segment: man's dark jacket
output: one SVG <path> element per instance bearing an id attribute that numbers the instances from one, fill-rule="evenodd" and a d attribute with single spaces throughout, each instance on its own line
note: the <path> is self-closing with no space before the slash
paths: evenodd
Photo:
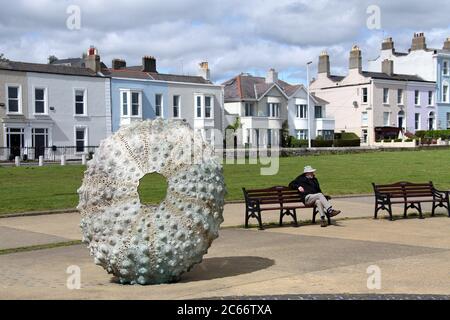
<path id="1" fill-rule="evenodd" d="M 293 189 L 298 189 L 300 186 L 303 187 L 304 191 L 301 195 L 302 201 L 305 201 L 305 197 L 310 194 L 322 193 L 318 180 L 314 177 L 315 178 L 307 178 L 305 173 L 299 176 L 289 184 L 289 187 Z"/>

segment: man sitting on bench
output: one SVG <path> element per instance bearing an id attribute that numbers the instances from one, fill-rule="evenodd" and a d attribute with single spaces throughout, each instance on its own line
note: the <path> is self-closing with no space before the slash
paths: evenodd
<path id="1" fill-rule="evenodd" d="M 329 217 L 333 217 L 339 214 L 341 211 L 333 209 L 330 203 L 327 198 L 323 195 L 318 181 L 315 175 L 316 168 L 315 170 L 310 166 L 306 166 L 303 173 L 290 183 L 289 186 L 293 189 L 298 189 L 301 195 L 303 202 L 307 205 L 316 205 L 321 217 L 321 227 L 326 227 L 327 223 L 325 213 L 326 211 Z"/>

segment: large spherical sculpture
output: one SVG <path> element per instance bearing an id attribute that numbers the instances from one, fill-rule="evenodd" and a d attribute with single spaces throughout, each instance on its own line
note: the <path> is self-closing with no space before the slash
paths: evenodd
<path id="1" fill-rule="evenodd" d="M 83 242 L 87 243 L 96 263 L 117 277 L 121 283 L 137 284 L 153 284 L 177 281 L 182 273 L 190 270 L 195 264 L 200 262 L 214 239 L 218 237 L 219 226 L 223 221 L 223 210 L 225 190 L 222 168 L 211 145 L 203 140 L 199 133 L 194 133 L 187 123 L 177 120 L 158 120 L 138 122 L 122 128 L 115 134 L 101 143 L 92 160 L 88 162 L 82 185 L 78 190 L 79 200 L 78 208 L 81 214 L 81 227 L 83 235 Z M 141 204 L 138 192 L 139 181 L 145 174 L 157 172 L 167 179 L 168 187 L 165 199 L 157 206 L 149 206 Z"/>

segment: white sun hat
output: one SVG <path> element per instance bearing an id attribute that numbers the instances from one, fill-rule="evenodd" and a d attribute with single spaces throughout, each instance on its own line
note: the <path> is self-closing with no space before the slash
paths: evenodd
<path id="1" fill-rule="evenodd" d="M 315 169 L 310 166 L 305 166 L 304 169 L 304 173 L 311 173 L 316 171 L 316 169 Z"/>

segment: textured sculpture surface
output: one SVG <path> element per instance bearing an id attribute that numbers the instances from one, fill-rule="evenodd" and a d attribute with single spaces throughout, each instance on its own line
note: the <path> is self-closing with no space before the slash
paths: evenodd
<path id="1" fill-rule="evenodd" d="M 78 208 L 81 214 L 81 227 L 83 235 L 83 242 L 87 243 L 96 264 L 100 265 L 119 279 L 121 283 L 140 284 L 153 284 L 177 281 L 182 273 L 190 270 L 195 264 L 200 262 L 214 239 L 218 237 L 219 226 L 223 221 L 223 211 L 225 188 L 221 165 L 215 156 L 213 148 L 197 133 L 192 130 L 187 123 L 177 120 L 167 120 L 157 119 L 138 122 L 124 127 L 101 143 L 92 160 L 88 162 L 82 185 L 78 190 L 79 198 Z M 154 172 L 158 173 L 166 178 L 168 186 L 165 199 L 157 206 L 141 205 L 138 189 L 140 179 L 147 174 Z"/>

